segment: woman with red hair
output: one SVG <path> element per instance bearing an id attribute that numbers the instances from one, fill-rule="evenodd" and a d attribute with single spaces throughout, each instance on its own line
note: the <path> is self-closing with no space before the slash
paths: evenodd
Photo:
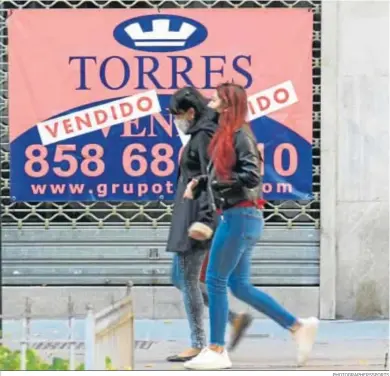
<path id="1" fill-rule="evenodd" d="M 225 348 L 225 333 L 228 316 L 228 303 L 227 286 L 229 286 L 234 296 L 261 312 L 292 333 L 297 343 L 298 351 L 298 362 L 301 366 L 307 359 L 314 343 L 318 325 L 318 318 L 298 319 L 287 311 L 271 297 L 250 283 L 250 270 L 251 254 L 262 233 L 264 225 L 262 210 L 262 186 L 261 167 L 262 159 L 257 147 L 256 141 L 246 120 L 247 112 L 247 96 L 244 88 L 235 84 L 227 83 L 219 86 L 209 105 L 220 113 L 219 126 L 210 142 L 208 150 L 211 161 L 207 170 L 207 174 L 194 178 L 188 185 L 183 197 L 190 199 L 198 197 L 204 191 L 208 192 L 212 205 L 220 214 L 219 222 L 212 243 L 206 277 L 206 281 L 209 298 L 210 328 L 210 345 L 202 350 L 200 354 L 183 365 L 188 369 L 209 370 L 230 368 L 232 364 Z"/>
<path id="2" fill-rule="evenodd" d="M 180 131 L 190 137 L 183 151 L 180 164 L 174 207 L 167 245 L 167 252 L 173 252 L 172 282 L 182 293 L 191 335 L 191 348 L 185 350 L 166 359 L 170 362 L 185 362 L 198 355 L 206 343 L 206 338 L 203 321 L 203 303 L 207 304 L 208 299 L 204 284 L 199 282 L 199 276 L 202 262 L 211 243 L 211 238 L 216 224 L 214 211 L 212 210 L 206 193 L 191 201 L 183 200 L 183 194 L 189 181 L 194 177 L 205 173 L 209 163 L 208 146 L 217 126 L 218 114 L 207 106 L 207 101 L 198 90 L 192 87 L 184 87 L 175 92 L 171 97 L 169 110 L 174 119 L 174 123 Z M 238 342 L 251 322 L 251 316 L 245 313 L 239 313 L 229 312 L 229 320 L 232 324 L 232 348 Z"/>

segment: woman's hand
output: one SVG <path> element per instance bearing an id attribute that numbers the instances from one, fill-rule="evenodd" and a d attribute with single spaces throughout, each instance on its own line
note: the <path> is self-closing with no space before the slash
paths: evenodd
<path id="1" fill-rule="evenodd" d="M 208 240 L 204 233 L 195 230 L 191 230 L 190 232 L 189 230 L 189 237 L 195 240 L 202 241 Z"/>
<path id="2" fill-rule="evenodd" d="M 196 240 L 200 241 L 204 241 L 209 239 L 212 237 L 213 233 L 213 229 L 207 225 L 203 223 L 199 222 L 195 222 L 189 227 L 188 232 L 189 237 Z"/>
<path id="3" fill-rule="evenodd" d="M 198 180 L 194 179 L 192 179 L 187 185 L 186 189 L 183 195 L 183 198 L 189 199 L 193 199 L 193 190 L 198 184 L 199 183 Z"/>

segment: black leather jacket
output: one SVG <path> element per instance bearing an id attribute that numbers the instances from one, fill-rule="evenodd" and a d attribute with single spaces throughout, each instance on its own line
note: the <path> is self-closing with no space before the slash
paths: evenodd
<path id="1" fill-rule="evenodd" d="M 198 197 L 202 191 L 208 191 L 213 208 L 225 210 L 235 206 L 243 201 L 252 201 L 257 202 L 257 200 L 262 198 L 262 179 L 260 167 L 262 162 L 262 158 L 260 153 L 257 148 L 257 143 L 255 138 L 249 127 L 245 125 L 236 131 L 235 138 L 236 163 L 233 169 L 231 181 L 220 181 L 216 178 L 214 167 L 210 161 L 207 175 L 202 175 L 195 178 L 200 182 L 194 189 L 194 198 Z"/>

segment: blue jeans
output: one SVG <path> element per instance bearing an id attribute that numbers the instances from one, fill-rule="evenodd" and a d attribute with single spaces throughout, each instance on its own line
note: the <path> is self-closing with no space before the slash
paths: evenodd
<path id="1" fill-rule="evenodd" d="M 202 349 L 206 344 L 206 337 L 203 324 L 203 303 L 207 306 L 209 301 L 205 285 L 199 281 L 199 276 L 203 261 L 205 257 L 205 251 L 200 250 L 186 253 L 176 253 L 173 258 L 172 275 L 172 282 L 175 287 L 179 289 L 182 293 L 185 309 L 190 328 L 191 338 L 191 344 L 192 348 L 197 348 Z M 230 311 L 228 313 L 228 321 L 233 323 L 237 317 L 237 313 Z"/>
<path id="2" fill-rule="evenodd" d="M 202 250 L 194 251 L 180 253 L 176 253 L 173 258 L 172 277 L 172 284 L 182 292 L 186 313 L 190 328 L 191 336 L 191 347 L 201 349 L 206 345 L 206 337 L 204 329 L 203 313 L 204 303 L 203 292 L 202 292 L 199 279 L 201 267 L 205 256 L 206 251 Z"/>
<path id="3" fill-rule="evenodd" d="M 221 217 L 211 247 L 209 264 L 206 276 L 206 281 L 209 298 L 210 326 L 210 343 L 221 346 L 225 345 L 225 333 L 228 316 L 228 303 L 227 286 L 229 286 L 233 295 L 269 317 L 286 329 L 294 325 L 297 319 L 287 311 L 270 296 L 253 286 L 250 282 L 250 273 L 251 253 L 261 235 L 264 225 L 262 212 L 254 207 L 237 207 L 226 210 Z"/>

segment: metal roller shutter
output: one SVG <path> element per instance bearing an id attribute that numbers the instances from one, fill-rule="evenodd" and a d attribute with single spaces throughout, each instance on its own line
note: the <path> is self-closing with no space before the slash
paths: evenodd
<path id="1" fill-rule="evenodd" d="M 100 230 L 88 228 L 69 231 L 57 228 L 46 232 L 46 236 L 43 240 L 41 232 L 33 229 L 6 231 L 4 240 L 7 245 L 3 252 L 4 263 L 3 280 L 4 284 L 17 285 L 35 284 L 58 285 L 125 284 L 130 275 L 134 283 L 140 285 L 165 285 L 170 283 L 171 254 L 164 251 L 168 232 L 167 226 L 153 230 L 146 226 L 131 230 L 117 228 Z M 252 277 L 254 283 L 264 285 L 318 285 L 318 234 L 313 228 L 301 228 L 293 231 L 280 228 L 272 228 L 265 231 L 261 242 L 254 252 Z"/>

